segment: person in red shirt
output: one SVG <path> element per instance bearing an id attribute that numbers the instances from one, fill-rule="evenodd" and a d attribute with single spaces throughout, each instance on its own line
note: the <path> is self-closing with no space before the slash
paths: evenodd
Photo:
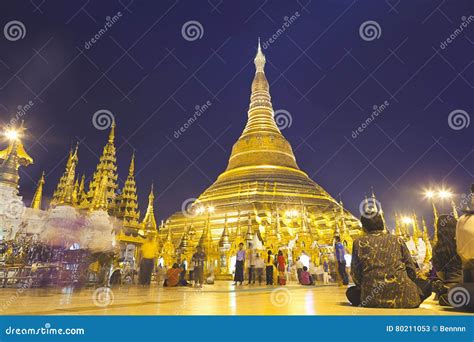
<path id="1" fill-rule="evenodd" d="M 172 268 L 168 269 L 168 270 L 166 274 L 166 279 L 163 286 L 168 287 L 182 286 L 180 283 L 180 273 L 184 270 L 180 268 L 179 267 L 177 263 L 175 263 Z"/>

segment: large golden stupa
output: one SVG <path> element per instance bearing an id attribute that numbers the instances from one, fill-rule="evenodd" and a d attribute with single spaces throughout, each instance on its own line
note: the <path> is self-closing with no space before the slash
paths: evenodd
<path id="1" fill-rule="evenodd" d="M 169 230 L 176 246 L 191 247 L 197 244 L 215 244 L 217 248 L 221 248 L 226 244 L 232 244 L 235 240 L 252 241 L 272 249 L 298 245 L 298 241 L 306 240 L 305 248 L 310 249 L 317 245 L 332 245 L 334 236 L 339 235 L 350 244 L 353 237 L 360 234 L 359 221 L 298 167 L 291 145 L 281 133 L 275 122 L 269 87 L 264 71 L 266 60 L 259 43 L 257 54 L 254 60 L 256 71 L 252 85 L 247 124 L 240 137 L 234 145 L 226 170 L 217 179 L 194 203 L 169 217 L 162 233 L 170 240 Z"/>

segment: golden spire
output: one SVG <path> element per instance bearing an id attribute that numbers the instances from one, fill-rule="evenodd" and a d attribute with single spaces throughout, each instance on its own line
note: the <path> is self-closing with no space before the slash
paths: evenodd
<path id="1" fill-rule="evenodd" d="M 25 150 L 23 145 L 21 141 L 21 137 L 24 133 L 25 129 L 22 122 L 19 128 L 7 130 L 4 133 L 5 137 L 11 141 L 7 148 L 0 151 L 0 161 L 5 161 L 15 148 L 15 153 L 18 159 L 18 163 L 22 166 L 27 166 L 33 164 L 33 160 L 28 154 Z"/>
<path id="2" fill-rule="evenodd" d="M 248 223 L 247 232 L 244 240 L 251 241 L 254 239 L 254 233 L 252 227 L 252 221 L 251 214 L 249 211 L 248 218 Z"/>
<path id="3" fill-rule="evenodd" d="M 241 215 L 240 208 L 238 211 L 237 222 L 237 224 L 235 233 L 235 237 L 242 237 L 241 225 L 240 221 Z"/>
<path id="4" fill-rule="evenodd" d="M 87 201 L 85 190 L 85 175 L 82 175 L 81 179 L 77 193 L 77 201 L 78 205 L 82 205 L 83 201 L 85 200 Z"/>
<path id="5" fill-rule="evenodd" d="M 18 148 L 18 144 L 16 138 L 11 145 L 10 151 L 8 153 L 5 158 L 0 165 L 0 184 L 2 184 L 18 189 L 19 183 L 19 176 L 18 171 L 20 164 L 19 165 Z"/>
<path id="6" fill-rule="evenodd" d="M 134 165 L 135 155 L 133 152 L 132 156 L 129 169 L 129 173 L 122 190 L 120 198 L 115 209 L 116 217 L 123 220 L 123 225 L 126 227 L 138 227 L 139 213 L 137 209 L 138 207 L 137 198 L 138 200 L 134 171 Z"/>
<path id="7" fill-rule="evenodd" d="M 30 206 L 32 209 L 36 209 L 41 210 L 42 196 L 43 190 L 43 186 L 45 182 L 45 172 L 43 171 L 39 181 L 38 181 L 36 190 L 34 195 Z"/>
<path id="8" fill-rule="evenodd" d="M 93 201 L 92 201 L 89 209 L 90 211 L 97 210 L 102 210 L 106 211 L 108 207 L 107 194 L 107 177 L 104 173 L 98 187 L 95 188 L 95 191 L 93 197 Z"/>
<path id="9" fill-rule="evenodd" d="M 224 227 L 219 243 L 219 247 L 226 247 L 230 246 L 230 239 L 228 229 L 228 225 L 227 212 L 225 215 L 224 226 Z"/>
<path id="10" fill-rule="evenodd" d="M 56 189 L 53 195 L 53 199 L 51 201 L 50 206 L 53 207 L 60 205 L 74 205 L 73 201 L 73 197 L 75 180 L 75 171 L 78 161 L 78 144 L 74 151 L 70 150 L 68 160 L 66 164 L 66 169 L 59 181 Z"/>
<path id="11" fill-rule="evenodd" d="M 118 175 L 117 176 L 116 155 L 116 150 L 114 142 L 115 138 L 115 120 L 112 124 L 108 139 L 108 143 L 104 146 L 103 151 L 89 186 L 89 190 L 87 196 L 89 203 L 98 202 L 93 197 L 102 180 L 104 174 L 106 178 L 106 200 L 108 209 L 112 210 L 115 203 L 116 191 L 118 187 L 117 181 Z"/>
<path id="12" fill-rule="evenodd" d="M 148 230 L 156 230 L 157 226 L 155 217 L 154 212 L 154 203 L 153 184 L 152 182 L 151 189 L 149 196 L 149 200 L 147 210 L 144 218 L 142 222 L 143 227 Z"/>
<path id="13" fill-rule="evenodd" d="M 251 166 L 256 167 L 260 165 L 286 167 L 293 169 L 299 170 L 290 145 L 280 132 L 275 121 L 269 88 L 269 84 L 266 78 L 264 70 L 265 62 L 265 57 L 259 44 L 257 49 L 257 53 L 254 60 L 256 72 L 252 83 L 250 101 L 247 124 L 240 138 L 234 145 L 226 172 L 241 167 Z"/>
<path id="14" fill-rule="evenodd" d="M 457 208 L 453 200 L 451 198 L 451 204 L 453 216 L 457 221 L 459 218 L 459 217 L 458 213 Z"/>
<path id="15" fill-rule="evenodd" d="M 109 135 L 108 141 L 110 144 L 114 144 L 115 136 L 115 121 L 112 121 L 111 128 Z"/>

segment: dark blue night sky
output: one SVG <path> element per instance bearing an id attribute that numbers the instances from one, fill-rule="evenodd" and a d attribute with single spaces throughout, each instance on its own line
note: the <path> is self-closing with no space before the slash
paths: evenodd
<path id="1" fill-rule="evenodd" d="M 431 220 L 430 206 L 421 196 L 424 187 L 444 184 L 456 192 L 458 203 L 473 180 L 473 123 L 467 124 L 473 114 L 474 68 L 473 64 L 474 22 L 472 1 L 415 0 L 389 1 L 380 0 L 226 1 L 63 1 L 15 1 L 0 3 L 1 27 L 16 19 L 26 27 L 25 38 L 13 41 L 0 34 L 0 118 L 4 124 L 12 118 L 18 106 L 33 102 L 32 108 L 23 116 L 29 135 L 24 143 L 36 163 L 21 172 L 21 192 L 29 202 L 42 169 L 47 173 L 45 194 L 51 195 L 64 168 L 65 157 L 70 147 L 79 139 L 79 172 L 91 176 L 109 132 L 97 130 L 92 123 L 92 115 L 103 108 L 115 114 L 120 181 L 124 183 L 132 150 L 136 150 L 137 185 L 143 214 L 151 181 L 155 182 L 157 214 L 161 220 L 180 208 L 184 199 L 198 196 L 225 169 L 231 148 L 245 125 L 254 69 L 253 60 L 259 35 L 264 43 L 275 34 L 273 43 L 265 44 L 266 73 L 270 83 L 274 109 L 288 111 L 293 123 L 282 131 L 292 145 L 300 167 L 337 199 L 340 195 L 348 209 L 358 216 L 358 205 L 373 186 L 389 217 L 397 209 L 403 212 L 414 210 Z M 190 41 L 183 38 L 182 26 L 189 21 L 197 21 L 203 28 L 201 39 Z M 193 115 L 195 108 L 208 102 L 212 105 L 177 139 L 174 133 Z M 358 29 L 366 21 L 375 21 L 380 27 L 378 39 L 362 38 Z M 371 115 L 374 105 L 379 106 L 387 101 L 389 105 L 354 139 L 353 132 Z M 105 25 L 107 16 L 114 17 L 119 11 L 122 15 L 95 43 L 85 46 Z M 451 128 L 448 117 L 455 110 L 462 127 Z M 293 22 L 283 32 L 277 33 L 285 24 L 285 16 Z M 443 44 L 453 34 L 455 39 Z"/>

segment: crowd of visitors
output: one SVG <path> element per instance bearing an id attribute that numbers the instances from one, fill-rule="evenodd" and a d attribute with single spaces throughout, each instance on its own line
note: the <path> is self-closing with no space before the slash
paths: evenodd
<path id="1" fill-rule="evenodd" d="M 434 293 L 440 305 L 453 306 L 452 298 L 456 295 L 453 291 L 460 291 L 469 294 L 461 309 L 474 310 L 474 199 L 471 193 L 471 208 L 464 211 L 464 215 L 457 219 L 454 214 L 439 216 L 437 220 L 437 239 L 432 251 L 431 268 L 428 272 L 421 267 L 411 253 L 404 238 L 387 232 L 383 218 L 380 214 L 361 215 L 361 222 L 365 235 L 353 241 L 350 269 L 350 278 L 346 262 L 347 247 L 338 236 L 335 237 L 333 258 L 325 254 L 317 260 L 306 260 L 306 264 L 300 257 L 293 261 L 280 249 L 275 257 L 270 249 L 265 253 L 258 252 L 250 242 L 246 248 L 241 242 L 235 254 L 235 268 L 233 285 L 243 285 L 246 277 L 249 285 L 262 285 L 264 280 L 266 285 L 286 285 L 292 274 L 297 282 L 303 286 L 309 286 L 319 284 L 328 285 L 331 279 L 338 281 L 340 286 L 347 286 L 352 279 L 353 286 L 348 287 L 346 294 L 350 304 L 357 306 L 383 308 L 415 308 Z M 160 265 L 156 273 L 157 282 L 165 287 L 188 286 L 193 282 L 196 287 L 214 283 L 214 273 L 211 266 L 206 269 L 206 255 L 201 246 L 198 245 L 189 265 L 179 259 L 167 270 Z M 157 250 L 155 241 L 150 237 L 141 247 L 142 256 L 139 275 L 139 283 L 144 286 L 150 285 Z M 474 184 L 470 189 L 474 194 Z"/>

